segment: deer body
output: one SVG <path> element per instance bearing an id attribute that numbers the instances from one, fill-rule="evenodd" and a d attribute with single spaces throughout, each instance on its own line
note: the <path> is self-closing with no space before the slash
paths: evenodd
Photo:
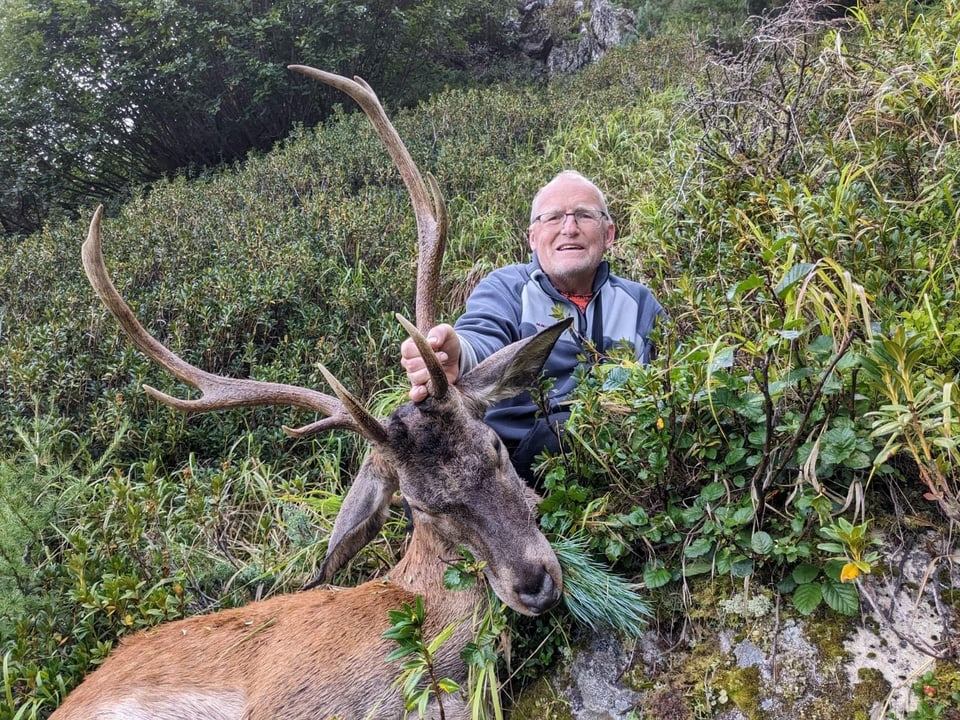
<path id="1" fill-rule="evenodd" d="M 525 615 L 541 615 L 560 599 L 563 578 L 557 557 L 536 524 L 536 496 L 518 476 L 500 439 L 482 420 L 487 406 L 526 389 L 536 380 L 553 345 L 570 324 L 568 319 L 497 351 L 451 385 L 428 342 L 415 327 L 398 317 L 419 347 L 430 373 L 431 394 L 425 401 L 404 404 L 383 421 L 371 415 L 321 364 L 320 368 L 337 397 L 306 388 L 215 375 L 191 365 L 155 340 L 141 325 L 112 283 L 101 252 L 101 208 L 97 209 L 82 249 L 83 266 L 95 291 L 138 348 L 161 367 L 202 392 L 199 398 L 184 401 L 144 386 L 151 395 L 180 410 L 195 412 L 254 405 L 287 405 L 311 409 L 326 416 L 313 424 L 287 432 L 298 437 L 329 429 L 346 429 L 365 437 L 373 446 L 342 503 L 318 577 L 308 587 L 323 585 L 380 531 L 397 493 L 406 500 L 414 528 L 404 558 L 383 578 L 349 589 L 319 589 L 279 596 L 243 607 L 169 623 L 125 639 L 108 659 L 69 695 L 50 720 L 328 720 L 392 720 L 403 716 L 404 704 L 395 684 L 400 667 L 386 658 L 396 645 L 381 636 L 389 625 L 388 612 L 424 598 L 427 643 L 452 623 L 458 623 L 452 637 L 440 646 L 434 659 L 437 676 L 466 684 L 466 667 L 459 654 L 474 635 L 471 620 L 479 603 L 488 601 L 485 587 L 456 593 L 443 587 L 443 573 L 464 547 L 482 564 L 489 587 L 507 605 Z M 346 91 L 363 107 L 397 165 L 413 201 L 418 227 L 417 323 L 423 329 L 433 326 L 437 276 L 447 219 L 435 182 L 425 184 L 370 88 L 362 82 L 295 65 L 294 69 Z M 443 698 L 443 717 L 458 720 L 468 712 L 462 697 Z"/>
<path id="2" fill-rule="evenodd" d="M 443 644 L 435 660 L 439 676 L 465 683 L 466 667 L 458 654 L 471 637 L 471 613 L 481 599 L 478 590 L 450 591 L 442 586 L 443 567 L 435 554 L 439 548 L 416 531 L 404 559 L 386 579 L 370 581 L 354 588 L 320 589 L 279 596 L 237 608 L 168 623 L 125 639 L 107 661 L 68 697 L 52 719 L 89 720 L 269 720 L 402 718 L 403 704 L 399 691 L 392 686 L 398 666 L 384 661 L 396 644 L 379 636 L 389 627 L 386 610 L 413 603 L 417 594 L 425 598 L 426 620 L 425 636 L 431 640 L 449 623 L 462 621 L 449 641 Z M 443 700 L 446 718 L 457 719 L 461 699 L 452 696 Z M 412 585 L 406 585 L 408 571 L 417 573 Z"/>

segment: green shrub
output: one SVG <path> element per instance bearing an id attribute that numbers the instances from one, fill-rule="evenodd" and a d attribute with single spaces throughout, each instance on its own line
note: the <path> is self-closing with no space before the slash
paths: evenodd
<path id="1" fill-rule="evenodd" d="M 537 187 L 562 167 L 578 167 L 607 190 L 620 237 L 612 259 L 617 271 L 647 282 L 670 314 L 656 337 L 659 355 L 649 366 L 610 356 L 580 378 L 563 454 L 545 459 L 544 529 L 557 537 L 584 537 L 591 551 L 631 580 L 644 582 L 665 622 L 673 621 L 679 584 L 712 576 L 765 585 L 789 599 L 794 612 L 856 611 L 856 586 L 842 581 L 852 540 L 884 506 L 887 487 L 949 514 L 957 494 L 957 244 L 960 228 L 955 182 L 960 162 L 952 101 L 958 8 L 947 2 L 915 14 L 913 4 L 874 3 L 843 27 L 808 25 L 801 45 L 784 36 L 764 49 L 746 37 L 740 56 L 710 55 L 675 37 L 627 45 L 579 75 L 539 86 L 449 91 L 394 117 L 416 160 L 438 178 L 453 214 L 439 316 L 453 320 L 473 284 L 492 267 L 528 256 L 525 234 L 529 201 Z M 66 223 L 4 247 L 0 257 L 0 458 L 0 600 L 5 712 L 45 715 L 122 634 L 163 620 L 295 587 L 312 574 L 343 492 L 363 453 L 357 439 L 336 435 L 296 443 L 279 428 L 312 419 L 290 409 L 261 409 L 186 418 L 157 404 L 139 389 L 144 381 L 168 393 L 190 392 L 142 359 L 96 302 L 79 271 L 78 249 L 85 223 Z M 156 185 L 122 208 L 109 208 L 103 234 L 106 261 L 120 289 L 149 330 L 186 358 L 210 371 L 323 388 L 315 363 L 321 359 L 352 391 L 386 411 L 405 395 L 395 350 L 402 336 L 391 313 L 412 313 L 414 226 L 400 179 L 362 117 L 343 111 L 315 131 L 300 131 L 269 153 L 191 182 L 178 179 Z M 521 678 L 542 671 L 572 637 L 568 619 L 511 620 Z M 400 519 L 339 578 L 350 584 L 391 563 L 399 551 Z M 796 27 L 786 15 L 767 29 Z"/>

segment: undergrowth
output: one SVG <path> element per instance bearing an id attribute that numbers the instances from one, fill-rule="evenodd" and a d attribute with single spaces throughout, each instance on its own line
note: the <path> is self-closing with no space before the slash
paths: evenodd
<path id="1" fill-rule="evenodd" d="M 685 585 L 697 577 L 721 577 L 771 589 L 796 613 L 862 613 L 858 588 L 878 570 L 871 537 L 890 494 L 905 498 L 927 527 L 948 528 L 958 517 L 960 325 L 956 315 L 960 153 L 956 87 L 960 9 L 956 4 L 871 3 L 835 25 L 783 12 L 735 54 L 707 51 L 683 38 L 636 41 L 575 76 L 542 86 L 447 92 L 394 118 L 418 163 L 439 178 L 453 220 L 443 282 L 441 316 L 452 321 L 473 284 L 494 266 L 524 258 L 527 204 L 538 186 L 563 167 L 576 167 L 607 189 L 619 239 L 612 258 L 618 272 L 646 281 L 668 311 L 651 365 L 609 356 L 581 376 L 561 454 L 544 459 L 543 529 L 554 538 L 575 537 L 628 581 L 642 585 L 662 625 L 682 619 Z M 294 411 L 261 409 L 184 418 L 142 394 L 144 381 L 172 395 L 183 390 L 131 349 L 82 280 L 78 254 L 84 222 L 57 225 L 3 248 L 0 299 L 0 628 L 3 680 L 0 717 L 45 717 L 122 635 L 162 621 L 295 589 L 315 571 L 345 488 L 364 451 L 352 437 L 334 435 L 297 443 L 279 429 L 300 422 Z M 123 208 L 108 208 L 103 244 L 113 278 L 152 333 L 194 363 L 215 372 L 322 388 L 318 359 L 383 415 L 405 395 L 395 352 L 402 335 L 391 314 L 412 310 L 414 225 L 399 178 L 361 116 L 344 111 L 316 130 L 301 130 L 272 152 L 197 180 L 160 182 Z M 567 615 L 531 620 L 511 618 L 514 674 L 503 686 L 510 693 L 559 659 L 574 636 Z M 337 580 L 350 585 L 390 567 L 399 554 L 404 521 L 398 516 Z"/>

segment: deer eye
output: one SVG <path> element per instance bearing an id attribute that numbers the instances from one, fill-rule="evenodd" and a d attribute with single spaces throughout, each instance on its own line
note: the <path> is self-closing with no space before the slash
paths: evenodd
<path id="1" fill-rule="evenodd" d="M 503 444 L 498 435 L 494 435 L 492 444 L 495 454 L 499 457 L 502 453 Z"/>

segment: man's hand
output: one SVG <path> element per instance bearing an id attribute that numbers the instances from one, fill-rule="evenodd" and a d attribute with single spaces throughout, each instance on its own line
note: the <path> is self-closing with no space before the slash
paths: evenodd
<path id="1" fill-rule="evenodd" d="M 448 324 L 442 324 L 435 327 L 427 333 L 427 340 L 436 353 L 447 378 L 452 384 L 459 376 L 460 341 L 453 327 Z M 412 339 L 408 338 L 401 344 L 401 365 L 405 370 L 411 385 L 409 396 L 412 401 L 423 401 L 428 395 L 428 387 L 429 373 L 417 347 Z"/>

